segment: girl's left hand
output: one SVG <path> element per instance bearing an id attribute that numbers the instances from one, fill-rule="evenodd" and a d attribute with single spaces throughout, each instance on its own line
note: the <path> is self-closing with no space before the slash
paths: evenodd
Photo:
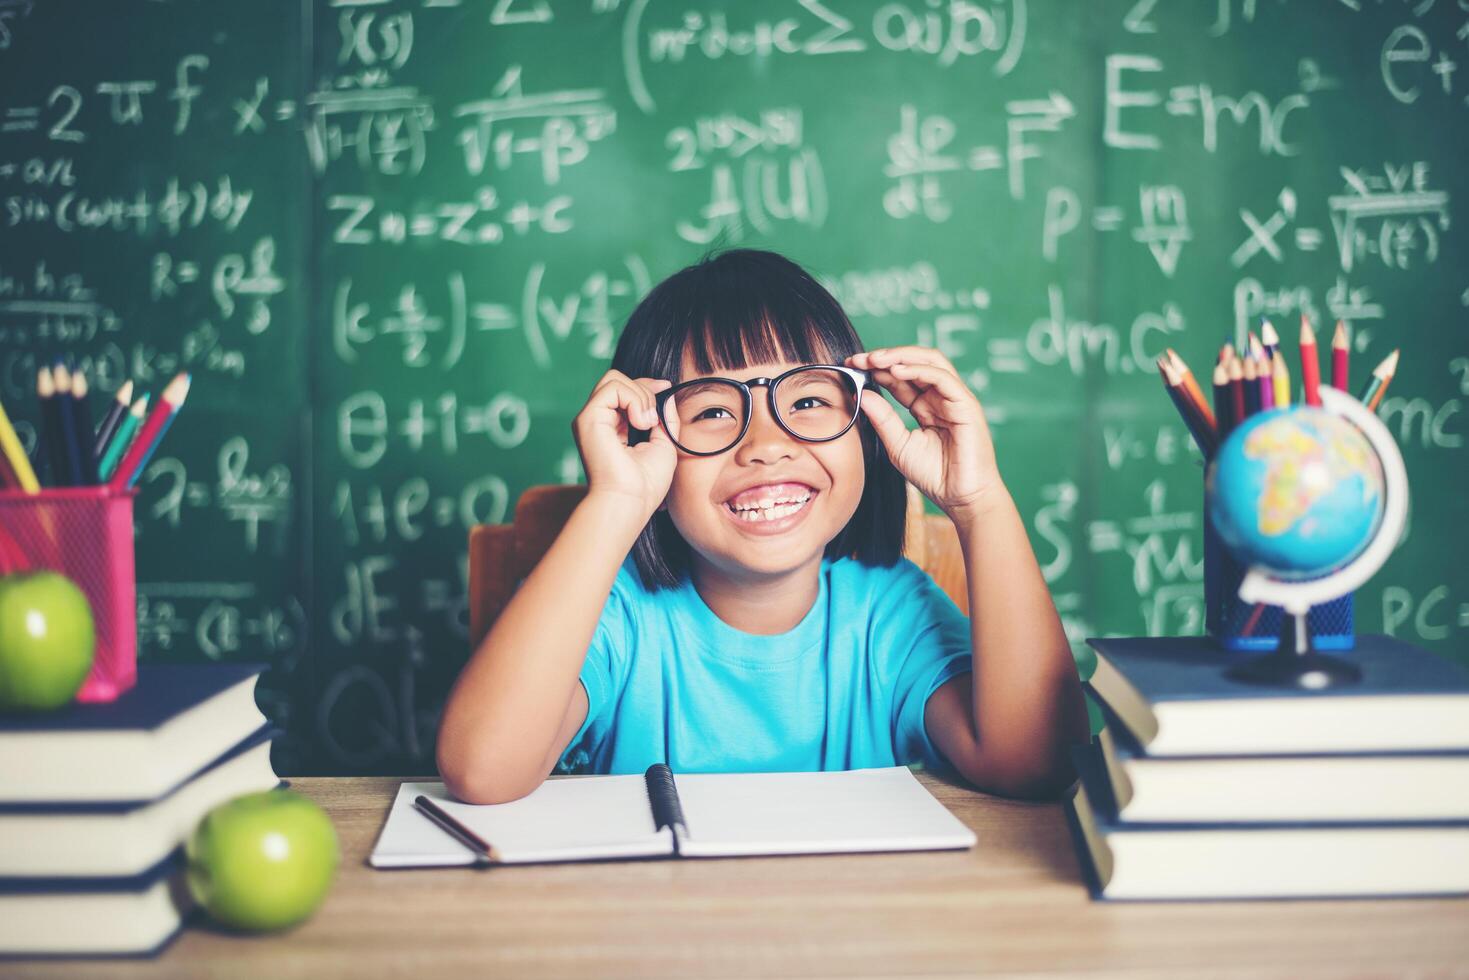
<path id="1" fill-rule="evenodd" d="M 921 427 L 910 431 L 890 404 L 870 391 L 861 406 L 899 471 L 958 525 L 978 515 L 990 503 L 1006 495 L 998 472 L 992 441 L 979 401 L 944 355 L 932 348 L 904 346 L 858 353 L 846 359 L 847 365 L 868 371 L 873 381 L 890 392 L 916 419 Z"/>

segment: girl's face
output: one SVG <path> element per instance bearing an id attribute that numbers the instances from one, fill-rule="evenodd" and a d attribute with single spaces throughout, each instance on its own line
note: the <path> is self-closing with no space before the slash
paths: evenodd
<path id="1" fill-rule="evenodd" d="M 767 387 L 753 388 L 752 413 L 747 433 L 734 447 L 716 456 L 693 456 L 681 451 L 665 503 L 674 525 L 690 546 L 696 573 L 706 564 L 727 577 L 744 579 L 785 575 L 809 565 L 819 566 L 825 546 L 840 533 L 855 512 L 865 487 L 864 456 L 856 424 L 832 442 L 810 443 L 791 436 L 771 417 Z M 700 377 L 725 377 L 740 381 L 776 376 L 797 366 L 799 362 L 771 362 L 700 375 L 686 350 L 681 377 L 685 381 Z M 742 516 L 735 511 L 775 500 L 792 501 Z"/>

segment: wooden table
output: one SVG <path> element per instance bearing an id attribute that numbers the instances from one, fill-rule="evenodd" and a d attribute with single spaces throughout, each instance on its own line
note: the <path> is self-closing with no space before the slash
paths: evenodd
<path id="1" fill-rule="evenodd" d="M 1151 904 L 1092 903 L 1084 890 L 1060 806 L 990 798 L 919 773 L 920 779 L 979 836 L 970 852 L 953 852 L 545 865 L 495 869 L 371 870 L 365 862 L 400 780 L 395 778 L 298 778 L 291 787 L 325 806 L 341 837 L 344 858 L 334 890 L 314 917 L 288 934 L 260 937 L 233 936 L 196 922 L 155 960 L 0 962 L 0 977 L 151 977 L 245 976 L 271 978 L 410 976 L 423 980 L 475 977 L 855 976 L 1001 973 L 1175 978 L 1187 974 L 1301 977 L 1353 975 L 1469 976 L 1469 900 L 1436 900 Z"/>

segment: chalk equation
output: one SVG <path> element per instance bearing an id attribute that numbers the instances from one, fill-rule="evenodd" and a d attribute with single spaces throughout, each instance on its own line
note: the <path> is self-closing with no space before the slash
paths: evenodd
<path id="1" fill-rule="evenodd" d="M 1068 636 L 1198 633 L 1203 627 L 1203 458 L 1157 385 L 1155 359 L 1175 348 L 1203 382 L 1222 343 L 1245 345 L 1268 318 L 1288 347 L 1303 316 L 1326 338 L 1343 321 L 1354 387 L 1395 348 L 1403 366 L 1377 412 L 1402 447 L 1415 490 L 1412 525 L 1381 581 L 1358 592 L 1360 624 L 1452 651 L 1469 633 L 1469 585 L 1425 528 L 1461 526 L 1469 372 L 1469 256 L 1461 228 L 1469 128 L 1469 9 L 1459 0 L 1329 4 L 1220 0 L 1194 5 L 1124 0 L 1079 10 L 1018 0 L 762 0 L 746 3 L 591 0 L 265 0 L 263 6 L 143 4 L 102 10 L 73 1 L 0 0 L 0 392 L 25 450 L 41 448 L 36 373 L 61 359 L 104 401 L 128 382 L 153 394 L 180 370 L 194 376 L 189 410 L 137 481 L 138 631 L 144 657 L 271 663 L 260 700 L 284 735 L 279 758 L 308 769 L 424 771 L 448 686 L 468 655 L 469 531 L 509 521 L 525 486 L 587 479 L 568 422 L 614 354 L 628 315 L 666 275 L 724 247 L 772 248 L 797 260 L 837 299 L 868 348 L 912 343 L 940 350 L 981 400 L 1010 486 Z"/>

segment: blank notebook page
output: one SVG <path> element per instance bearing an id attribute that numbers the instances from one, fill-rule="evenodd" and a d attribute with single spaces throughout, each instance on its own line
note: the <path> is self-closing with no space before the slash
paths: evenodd
<path id="1" fill-rule="evenodd" d="M 674 774 L 688 835 L 680 834 L 679 853 L 691 856 L 782 854 L 961 848 L 973 847 L 976 836 L 929 793 L 906 767 L 806 773 Z"/>
<path id="2" fill-rule="evenodd" d="M 472 805 L 455 800 L 440 782 L 403 782 L 368 863 L 375 867 L 417 867 L 473 864 L 476 856 L 412 804 L 417 795 L 424 794 L 495 848 L 504 863 L 573 860 L 596 857 L 632 857 L 672 853 L 671 833 L 655 830 L 644 778 L 641 774 L 548 780 L 525 798 L 500 805 Z"/>

